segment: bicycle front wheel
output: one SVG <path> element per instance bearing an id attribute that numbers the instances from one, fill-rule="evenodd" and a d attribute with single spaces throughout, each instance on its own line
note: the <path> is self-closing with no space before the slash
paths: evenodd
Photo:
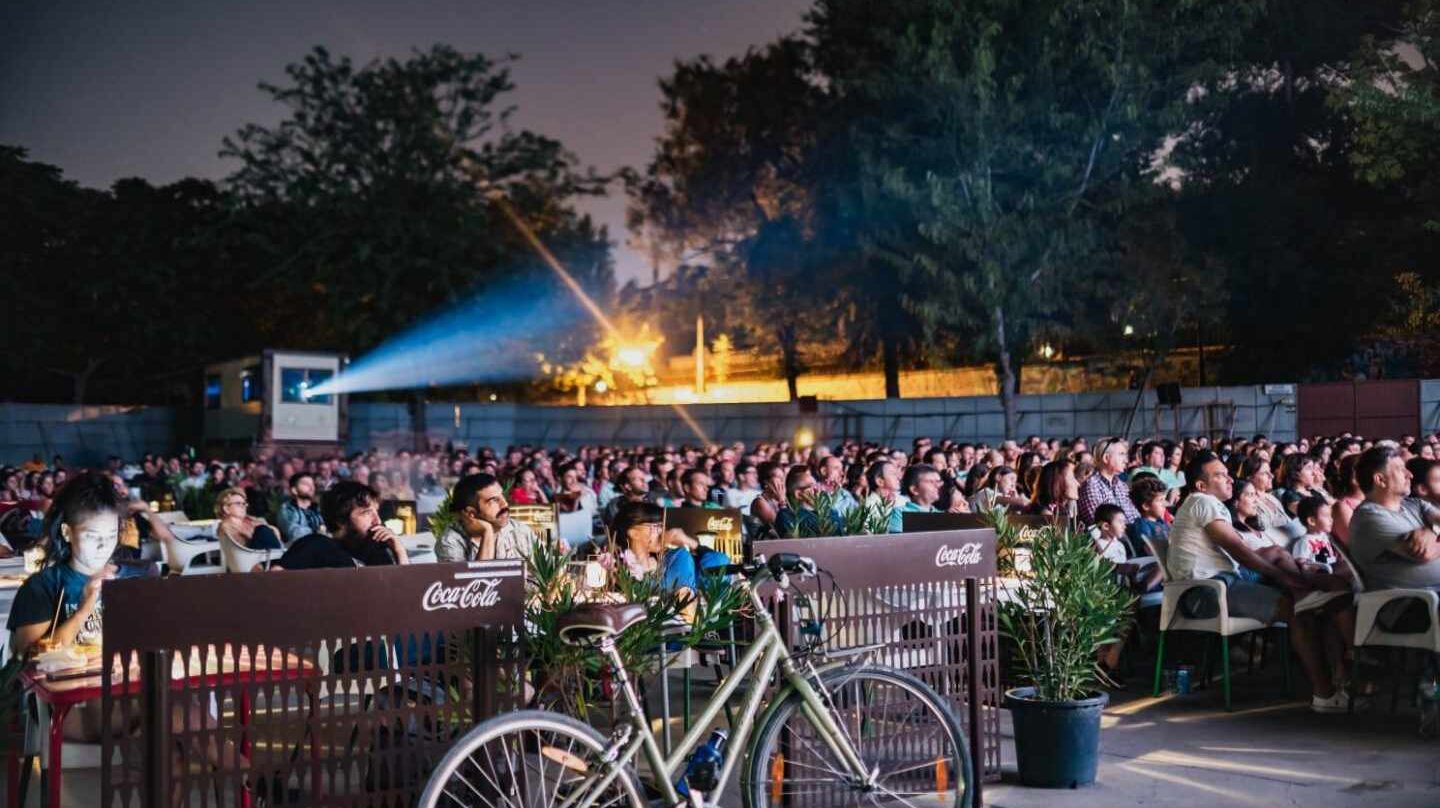
<path id="1" fill-rule="evenodd" d="M 595 788 L 613 765 L 599 760 L 607 741 L 594 729 L 568 716 L 541 710 L 528 710 L 505 714 L 480 723 L 442 758 L 421 796 L 418 808 L 554 808 L 573 803 L 576 808 L 646 808 L 636 785 L 634 774 L 628 767 L 619 769 L 604 789 Z"/>
<path id="2" fill-rule="evenodd" d="M 803 698 L 794 692 L 776 708 L 757 735 L 746 767 L 747 777 L 743 788 L 748 808 L 831 808 L 835 806 L 895 806 L 899 808 L 970 808 L 972 792 L 970 758 L 961 727 L 948 703 L 916 677 L 898 670 L 875 666 L 860 666 L 821 674 L 821 692 L 838 726 L 864 765 L 865 777 L 858 777 L 831 749 L 803 709 Z"/>

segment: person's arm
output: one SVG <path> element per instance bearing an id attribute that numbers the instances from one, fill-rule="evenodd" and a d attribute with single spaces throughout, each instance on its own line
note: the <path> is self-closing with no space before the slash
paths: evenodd
<path id="1" fill-rule="evenodd" d="M 281 504 L 277 514 L 277 518 L 283 542 L 292 542 L 308 533 L 304 517 L 299 508 L 293 507 L 288 501 Z"/>
<path id="2" fill-rule="evenodd" d="M 400 537 L 382 525 L 371 531 L 369 539 L 388 546 L 394 556 L 396 565 L 407 565 L 409 561 L 408 554 Z"/>
<path id="3" fill-rule="evenodd" d="M 1080 486 L 1078 494 L 1077 513 L 1080 524 L 1089 525 L 1094 522 L 1094 513 L 1100 503 L 1096 488 L 1095 477 L 1099 475 L 1098 470 Z"/>
<path id="4" fill-rule="evenodd" d="M 1248 546 L 1229 522 L 1223 519 L 1216 519 L 1205 526 L 1206 536 L 1218 547 L 1225 551 L 1240 565 L 1293 589 L 1308 589 L 1313 587 L 1306 579 L 1273 565 L 1259 555 Z"/>
<path id="5" fill-rule="evenodd" d="M 104 580 L 113 576 L 116 568 L 108 564 L 105 570 L 89 579 L 84 587 L 81 605 L 70 617 L 57 623 L 51 636 L 56 646 L 63 646 L 72 644 L 80 630 L 93 613 L 98 603 L 101 585 Z M 37 642 L 46 636 L 50 631 L 51 625 L 48 621 L 16 627 L 15 632 L 15 652 L 19 655 L 25 654 Z M 57 595 L 63 598 L 63 591 Z"/>
<path id="6" fill-rule="evenodd" d="M 1419 563 L 1426 563 L 1440 559 L 1440 543 L 1434 530 L 1428 525 L 1410 532 L 1406 537 L 1396 544 L 1394 549 L 1399 553 Z"/>
<path id="7" fill-rule="evenodd" d="M 166 522 L 150 509 L 147 502 L 140 500 L 135 510 L 148 524 L 151 530 L 152 537 L 159 541 L 165 542 L 174 541 L 176 537 Z"/>

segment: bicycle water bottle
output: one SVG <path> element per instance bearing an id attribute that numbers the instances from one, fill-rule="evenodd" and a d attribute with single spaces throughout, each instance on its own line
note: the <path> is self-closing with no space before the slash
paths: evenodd
<path id="1" fill-rule="evenodd" d="M 691 787 L 702 793 L 714 790 L 718 784 L 717 779 L 724 762 L 724 745 L 729 735 L 724 729 L 715 729 L 705 743 L 693 752 L 687 765 L 684 775 L 677 784 L 677 791 L 681 797 L 689 797 Z"/>

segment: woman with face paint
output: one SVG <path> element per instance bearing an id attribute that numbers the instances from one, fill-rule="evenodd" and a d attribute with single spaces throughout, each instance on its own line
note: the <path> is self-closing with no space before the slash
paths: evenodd
<path id="1" fill-rule="evenodd" d="M 100 644 L 102 608 L 99 596 L 103 580 L 117 576 L 118 569 L 111 561 L 119 541 L 125 506 L 108 477 L 98 474 L 83 474 L 69 481 L 56 495 L 43 523 L 47 544 L 47 566 L 26 580 L 17 593 L 7 627 L 12 633 L 12 647 L 17 655 L 29 654 L 40 640 L 49 639 L 49 645 Z"/>

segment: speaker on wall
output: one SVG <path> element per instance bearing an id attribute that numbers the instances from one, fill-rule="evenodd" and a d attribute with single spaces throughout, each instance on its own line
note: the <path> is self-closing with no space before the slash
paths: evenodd
<path id="1" fill-rule="evenodd" d="M 1156 391 L 1159 404 L 1169 406 L 1180 406 L 1182 398 L 1180 383 L 1170 382 L 1160 384 L 1156 386 Z"/>

